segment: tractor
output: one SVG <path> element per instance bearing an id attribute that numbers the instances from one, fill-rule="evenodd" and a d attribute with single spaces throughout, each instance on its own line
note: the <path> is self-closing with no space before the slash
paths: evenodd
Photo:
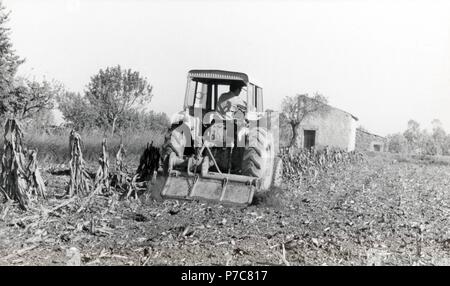
<path id="1" fill-rule="evenodd" d="M 165 199 L 203 200 L 229 204 L 246 205 L 251 203 L 256 193 L 269 191 L 273 187 L 277 187 L 281 184 L 283 167 L 282 161 L 278 156 L 278 118 L 274 111 L 263 111 L 263 91 L 260 85 L 249 79 L 248 74 L 221 70 L 190 70 L 188 74 L 183 110 L 172 117 L 171 126 L 165 136 L 165 140 L 161 148 L 161 164 L 159 190 L 160 196 Z M 230 91 L 230 88 L 237 85 L 241 88 L 239 104 L 219 111 L 218 105 L 221 101 L 221 95 Z"/>

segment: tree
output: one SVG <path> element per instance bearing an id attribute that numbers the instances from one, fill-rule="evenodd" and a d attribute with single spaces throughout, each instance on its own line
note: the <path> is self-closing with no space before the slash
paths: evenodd
<path id="1" fill-rule="evenodd" d="M 100 114 L 95 106 L 92 106 L 90 102 L 83 96 L 78 93 L 71 92 L 67 92 L 58 98 L 58 105 L 66 120 L 70 124 L 78 131 L 97 129 L 103 129 L 103 128 L 107 122 L 104 117 Z M 156 113 L 152 111 L 147 111 L 141 110 L 131 109 L 124 112 L 121 117 L 117 120 L 115 128 L 117 133 L 118 130 L 125 130 L 133 132 L 149 131 L 164 132 L 170 125 L 170 121 L 168 117 L 165 113 Z"/>
<path id="2" fill-rule="evenodd" d="M 388 144 L 388 151 L 394 153 L 402 153 L 407 152 L 407 141 L 405 137 L 400 133 L 396 133 L 398 134 L 389 135 L 387 136 Z"/>
<path id="3" fill-rule="evenodd" d="M 408 121 L 408 125 L 407 129 L 403 134 L 407 141 L 408 145 L 409 152 L 418 148 L 419 146 L 419 140 L 421 136 L 420 127 L 419 123 L 412 119 Z"/>
<path id="4" fill-rule="evenodd" d="M 10 94 L 15 76 L 19 65 L 25 61 L 18 57 L 13 49 L 11 41 L 9 36 L 10 34 L 10 29 L 6 25 L 9 19 L 10 13 L 6 11 L 6 9 L 0 0 L 0 116 L 4 116 L 6 112 L 10 111 L 9 104 Z"/>
<path id="5" fill-rule="evenodd" d="M 421 130 L 419 123 L 414 120 L 409 120 L 407 129 L 402 133 L 388 135 L 389 145 L 388 144 L 389 151 L 397 153 L 402 152 L 415 153 L 419 153 L 423 155 L 450 155 L 450 135 L 447 135 L 439 119 L 434 119 L 432 122 L 432 131 L 431 133 L 425 129 Z"/>
<path id="6" fill-rule="evenodd" d="M 292 97 L 285 97 L 282 102 L 282 111 L 284 118 L 291 127 L 292 131 L 292 137 L 288 147 L 294 146 L 297 141 L 298 137 L 298 127 L 307 116 L 316 113 L 323 111 L 327 106 L 327 99 L 322 95 L 316 92 L 313 96 L 306 95 L 302 95 L 298 94 Z"/>
<path id="7" fill-rule="evenodd" d="M 114 134 L 117 120 L 121 119 L 124 113 L 137 106 L 150 102 L 152 97 L 152 86 L 147 82 L 146 78 L 141 77 L 139 72 L 128 69 L 123 70 L 119 65 L 115 67 L 109 67 L 104 70 L 101 69 L 98 74 L 94 75 L 91 79 L 85 96 L 92 106 L 95 106 L 100 117 L 106 121 L 111 128 L 111 134 Z"/>
<path id="8" fill-rule="evenodd" d="M 8 106 L 8 113 L 16 118 L 23 119 L 28 119 L 44 110 L 49 110 L 53 108 L 55 100 L 65 88 L 61 84 L 54 82 L 49 82 L 45 80 L 41 82 L 29 80 L 24 78 L 19 78 L 15 80 L 12 88 L 9 93 Z"/>
<path id="9" fill-rule="evenodd" d="M 170 126 L 170 120 L 168 116 L 164 113 L 157 113 L 153 111 L 146 111 L 130 110 L 124 114 L 123 119 L 118 123 L 118 127 L 124 131 L 124 129 L 137 132 L 142 131 L 148 131 L 150 130 L 158 132 L 165 132 Z"/>
<path id="10" fill-rule="evenodd" d="M 441 153 L 441 151 L 440 147 L 437 143 L 433 138 L 432 134 L 429 134 L 427 130 L 423 130 L 420 134 L 420 138 L 419 143 L 420 151 L 422 155 L 437 155 Z"/>
<path id="11" fill-rule="evenodd" d="M 449 133 L 446 137 L 445 142 L 443 148 L 443 155 L 450 155 L 450 135 Z"/>
<path id="12" fill-rule="evenodd" d="M 438 154 L 442 154 L 444 150 L 446 147 L 446 133 L 442 126 L 442 124 L 440 120 L 439 119 L 435 119 L 431 122 L 433 127 L 432 132 L 432 138 L 438 150 Z"/>
<path id="13" fill-rule="evenodd" d="M 63 114 L 65 118 L 68 123 L 72 124 L 75 129 L 79 131 L 84 129 L 93 128 L 97 126 L 97 120 L 99 116 L 99 112 L 93 107 L 87 99 L 78 93 L 67 91 L 57 98 L 59 108 Z"/>

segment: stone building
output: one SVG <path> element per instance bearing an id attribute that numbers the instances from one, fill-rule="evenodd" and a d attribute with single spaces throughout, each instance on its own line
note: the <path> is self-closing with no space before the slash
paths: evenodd
<path id="1" fill-rule="evenodd" d="M 317 148 L 322 148 L 326 146 L 338 148 L 348 151 L 352 151 L 355 149 L 356 123 L 359 119 L 348 112 L 326 105 L 324 109 L 319 112 L 315 112 L 307 115 L 299 126 L 297 141 L 297 145 L 306 148 L 313 146 Z"/>
<path id="2" fill-rule="evenodd" d="M 382 152 L 387 151 L 387 140 L 386 138 L 369 132 L 359 128 L 357 128 L 356 131 L 356 150 L 361 151 L 375 151 Z"/>

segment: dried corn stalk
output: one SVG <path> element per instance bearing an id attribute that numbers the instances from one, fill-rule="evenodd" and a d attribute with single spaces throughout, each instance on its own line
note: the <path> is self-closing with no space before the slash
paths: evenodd
<path id="1" fill-rule="evenodd" d="M 137 174 L 130 180 L 132 181 L 128 183 L 128 191 L 126 196 L 127 200 L 133 193 L 135 199 L 138 199 L 138 191 L 141 190 L 145 190 L 145 187 L 143 187 L 143 183 L 142 182 L 140 183 L 136 182 L 137 178 L 138 178 L 138 174 Z"/>
<path id="2" fill-rule="evenodd" d="M 153 141 L 151 144 L 147 144 L 147 146 L 140 158 L 140 163 L 136 172 L 139 176 L 139 181 L 148 181 L 152 180 L 156 173 L 159 167 L 160 163 L 160 158 L 161 158 L 159 149 L 153 146 Z"/>
<path id="3" fill-rule="evenodd" d="M 69 144 L 70 148 L 70 152 L 71 158 L 69 163 L 70 167 L 70 180 L 67 191 L 70 197 L 75 194 L 80 195 L 85 195 L 90 192 L 91 187 L 90 178 L 84 167 L 84 162 L 82 153 L 81 148 L 82 143 L 80 135 L 76 132 L 73 129 L 70 134 Z"/>
<path id="4" fill-rule="evenodd" d="M 151 180 L 154 173 L 159 165 L 159 150 L 149 143 L 141 156 L 139 166 L 136 172 L 132 177 L 127 173 L 124 162 L 125 151 L 122 142 L 116 155 L 116 173 L 111 184 L 117 191 L 121 191 L 126 198 L 133 197 L 137 199 L 139 191 L 145 191 L 146 187 L 147 181 Z"/>
<path id="5" fill-rule="evenodd" d="M 108 192 L 110 191 L 109 170 L 109 157 L 107 151 L 107 147 L 106 145 L 107 141 L 105 137 L 102 142 L 102 152 L 99 161 L 100 166 L 96 173 L 94 185 L 95 185 L 95 193 L 100 193 L 98 192 L 104 191 Z"/>
<path id="6" fill-rule="evenodd" d="M 127 179 L 127 174 L 124 162 L 125 154 L 125 150 L 122 142 L 121 141 L 119 148 L 119 149 L 116 155 L 116 168 L 115 166 L 116 172 L 116 177 L 117 183 L 122 184 L 126 183 Z"/>
<path id="7" fill-rule="evenodd" d="M 28 204 L 28 196 L 27 191 L 28 185 L 24 165 L 25 167 L 25 158 L 22 145 L 23 133 L 18 123 L 13 119 L 8 119 L 5 125 L 4 141 L 4 145 L 2 159 L 2 171 L 0 179 L 0 185 L 7 198 L 17 201 L 22 209 L 26 209 L 26 205 Z"/>
<path id="8" fill-rule="evenodd" d="M 5 125 L 4 144 L 2 159 L 2 171 L 0 177 L 0 188 L 7 198 L 17 201 L 22 209 L 26 209 L 30 197 L 35 197 L 40 196 L 45 197 L 45 187 L 44 182 L 40 174 L 37 163 L 37 155 L 36 151 L 31 151 L 29 158 L 29 163 L 26 162 L 25 153 L 22 143 L 23 139 L 23 134 L 20 126 L 15 119 L 8 119 Z"/>
<path id="9" fill-rule="evenodd" d="M 133 193 L 136 200 L 138 196 L 138 191 L 146 191 L 149 183 L 151 181 L 156 177 L 156 173 L 159 167 L 160 163 L 160 153 L 159 149 L 153 146 L 153 142 L 149 143 L 151 144 L 147 144 L 146 148 L 140 158 L 140 162 L 135 174 L 131 180 L 128 185 L 128 192 L 126 197 L 129 198 Z"/>
<path id="10" fill-rule="evenodd" d="M 77 213 L 79 213 L 86 209 L 90 204 L 92 200 L 95 195 L 104 192 L 109 192 L 111 186 L 109 176 L 109 157 L 107 151 L 107 141 L 105 137 L 102 142 L 102 152 L 99 159 L 99 163 L 100 165 L 96 173 L 94 181 L 94 189 L 82 202 L 80 207 L 78 208 Z"/>
<path id="11" fill-rule="evenodd" d="M 30 186 L 30 193 L 37 196 L 41 196 L 45 198 L 46 188 L 45 190 L 45 185 L 39 170 L 37 162 L 37 152 L 33 150 L 30 154 L 29 157 L 29 161 L 28 170 Z"/>

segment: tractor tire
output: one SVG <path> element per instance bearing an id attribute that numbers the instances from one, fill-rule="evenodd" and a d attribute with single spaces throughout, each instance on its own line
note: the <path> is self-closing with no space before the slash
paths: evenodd
<path id="1" fill-rule="evenodd" d="M 272 135 L 262 128 L 256 128 L 251 130 L 248 136 L 249 140 L 249 146 L 246 147 L 244 151 L 242 165 L 242 174 L 246 176 L 256 177 L 261 179 L 261 191 L 265 191 L 269 190 L 272 184 L 274 161 L 274 151 Z"/>

